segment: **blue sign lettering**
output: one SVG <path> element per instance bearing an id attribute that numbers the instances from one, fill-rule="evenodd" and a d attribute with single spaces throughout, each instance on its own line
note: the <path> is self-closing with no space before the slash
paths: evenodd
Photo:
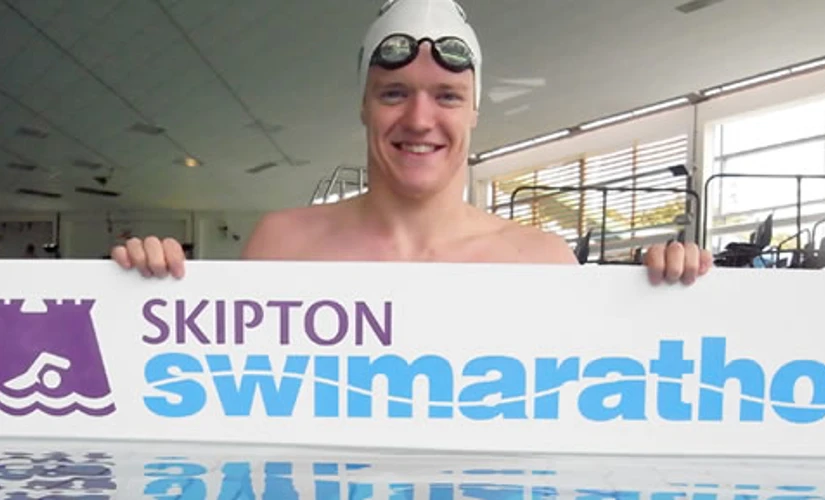
<path id="1" fill-rule="evenodd" d="M 741 422 L 763 422 L 768 411 L 785 421 L 797 424 L 815 423 L 825 418 L 825 363 L 813 360 L 791 360 L 770 373 L 756 360 L 728 356 L 726 338 L 702 338 L 700 360 L 685 358 L 683 340 L 661 340 L 655 359 L 638 359 L 626 356 L 608 356 L 591 359 L 544 357 L 528 360 L 501 355 L 474 357 L 456 367 L 454 361 L 433 353 L 409 360 L 393 353 L 377 356 L 289 355 L 275 357 L 254 354 L 246 356 L 241 367 L 226 355 L 215 354 L 202 357 L 183 353 L 164 353 L 151 358 L 145 367 L 145 380 L 151 390 L 143 396 L 146 407 L 154 414 L 171 418 L 191 416 L 214 404 L 227 416 L 249 416 L 256 401 L 262 401 L 265 414 L 270 417 L 292 417 L 303 387 L 313 383 L 313 415 L 318 418 L 371 418 L 377 410 L 393 419 L 413 418 L 414 382 L 424 380 L 427 384 L 426 418 L 479 420 L 502 419 L 556 420 L 563 418 L 578 418 L 598 422 L 615 420 L 720 421 L 732 413 Z M 387 387 L 386 408 L 376 409 L 374 384 L 380 377 Z M 725 389 L 732 383 L 738 392 L 738 401 L 726 400 Z M 811 396 L 803 399 L 797 389 L 802 384 L 812 387 Z M 699 385 L 687 391 L 685 376 L 692 376 Z M 648 401 L 648 384 L 655 384 L 655 401 Z M 576 415 L 563 414 L 562 408 L 577 408 Z M 282 366 L 274 370 L 275 358 Z"/>

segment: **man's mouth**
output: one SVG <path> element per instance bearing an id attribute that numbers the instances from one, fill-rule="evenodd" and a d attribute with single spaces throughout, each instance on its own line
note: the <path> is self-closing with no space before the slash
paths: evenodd
<path id="1" fill-rule="evenodd" d="M 415 154 L 427 154 L 432 153 L 443 148 L 444 146 L 428 143 L 393 142 L 393 145 L 399 150 Z"/>

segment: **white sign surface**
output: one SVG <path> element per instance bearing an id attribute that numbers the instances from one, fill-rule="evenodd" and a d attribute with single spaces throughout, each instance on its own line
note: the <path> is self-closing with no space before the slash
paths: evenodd
<path id="1" fill-rule="evenodd" d="M 5 261 L 0 266 L 0 437 L 89 438 L 232 442 L 510 452 L 767 455 L 825 455 L 825 348 L 820 317 L 825 274 L 813 271 L 715 269 L 693 286 L 651 286 L 642 267 L 618 267 L 349 263 L 189 262 L 185 279 L 148 280 L 105 261 Z"/>

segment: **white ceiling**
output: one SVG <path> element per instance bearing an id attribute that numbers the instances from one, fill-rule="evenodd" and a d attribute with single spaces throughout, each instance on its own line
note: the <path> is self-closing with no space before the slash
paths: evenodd
<path id="1" fill-rule="evenodd" d="M 339 164 L 364 164 L 365 149 L 358 111 L 355 65 L 360 38 L 383 0 L 0 0 L 0 210 L 123 208 L 217 209 L 268 209 L 307 204 L 317 182 Z M 674 9 L 686 0 L 466 0 L 462 1 L 481 40 L 485 59 L 481 123 L 474 137 L 473 151 L 480 151 L 573 124 L 769 70 L 825 55 L 825 0 L 727 0 L 687 15 Z M 123 193 L 117 199 L 74 193 L 75 186 L 102 187 L 92 178 L 108 175 L 113 172 L 105 188 Z M 49 199 L 15 194 L 19 187 L 62 193 L 62 199 Z M 129 130 L 138 121 L 162 127 L 166 133 L 153 136 Z M 175 163 L 189 154 L 205 162 L 200 168 L 187 168 Z M 278 166 L 250 176 L 244 170 L 266 162 L 278 162 Z M 20 126 L 47 132 L 45 139 L 19 135 Z M 9 162 L 38 165 L 34 173 L 7 168 Z M 77 160 L 100 164 L 97 170 L 72 165 Z"/>

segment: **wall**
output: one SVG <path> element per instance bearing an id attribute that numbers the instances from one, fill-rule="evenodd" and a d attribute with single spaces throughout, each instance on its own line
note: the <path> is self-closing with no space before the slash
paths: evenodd
<path id="1" fill-rule="evenodd" d="M 196 213 L 195 239 L 196 243 L 195 252 L 195 257 L 199 259 L 218 260 L 240 258 L 243 247 L 258 221 L 265 212 L 222 212 Z"/>
<path id="2" fill-rule="evenodd" d="M 27 214 L 23 213 L 0 213 L 0 229 L 5 222 L 8 228 L 0 244 L 0 258 L 19 258 L 26 244 L 34 239 L 39 249 L 47 242 L 59 241 L 62 258 L 81 259 L 94 259 L 107 258 L 113 245 L 124 243 L 130 237 L 145 237 L 151 235 L 162 237 L 171 237 L 185 243 L 194 243 L 194 258 L 216 260 L 239 258 L 244 244 L 263 212 L 118 211 L 106 213 L 96 212 L 74 212 Z M 34 230 L 17 231 L 18 227 L 27 228 L 30 221 Z"/>
<path id="3" fill-rule="evenodd" d="M 50 256 L 42 250 L 44 245 L 53 241 L 54 233 L 54 223 L 50 220 L 0 220 L 0 258 L 23 258 L 26 254 L 27 247 L 32 244 L 35 248 L 34 258 L 46 258 Z"/>

